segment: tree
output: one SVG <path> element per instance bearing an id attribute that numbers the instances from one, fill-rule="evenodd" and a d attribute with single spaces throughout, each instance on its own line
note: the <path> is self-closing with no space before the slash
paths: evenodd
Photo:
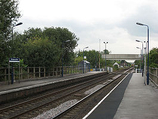
<path id="1" fill-rule="evenodd" d="M 91 51 L 85 51 L 85 53 L 84 53 L 87 58 L 87 61 L 89 61 L 91 65 L 91 67 L 95 68 L 96 67 L 97 67 L 99 63 L 98 64 L 99 60 L 99 52 L 94 50 L 89 50 Z M 102 58 L 101 57 L 101 59 L 102 59 Z"/>
<path id="2" fill-rule="evenodd" d="M 11 32 L 13 25 L 17 23 L 15 22 L 17 22 L 19 17 L 20 17 L 20 12 L 18 10 L 18 1 L 14 0 L 1 0 L 0 3 L 0 22 L 1 20 L 0 25 L 0 32 L 1 36 L 4 36 L 2 37 L 6 39 L 4 40 L 9 40 L 7 39 L 9 35 Z"/>
<path id="3" fill-rule="evenodd" d="M 45 28 L 43 32 L 44 36 L 46 37 L 53 42 L 54 45 L 55 43 L 58 48 L 60 52 L 57 52 L 61 55 L 60 56 L 58 60 L 58 62 L 59 60 L 58 65 L 61 65 L 62 56 L 63 54 L 64 64 L 67 65 L 72 65 L 74 61 L 75 55 L 73 50 L 74 50 L 77 45 L 77 41 L 79 40 L 74 33 L 70 32 L 67 28 L 62 28 L 58 27 L 56 28 L 53 27 L 49 28 Z M 69 42 L 66 41 L 70 40 L 69 41 Z"/>
<path id="4" fill-rule="evenodd" d="M 149 66 L 155 68 L 155 67 L 158 68 L 158 48 L 154 48 L 150 51 L 149 56 Z M 140 63 L 142 63 L 140 60 L 138 61 L 139 60 L 135 61 L 135 64 L 138 65 L 139 68 L 140 66 Z M 144 65 L 142 64 L 141 64 L 142 67 Z M 146 62 L 147 64 L 147 60 L 146 58 Z"/>
<path id="5" fill-rule="evenodd" d="M 71 32 L 67 29 L 58 27 L 59 28 L 50 27 L 52 28 L 44 28 L 43 30 L 39 28 L 29 28 L 29 29 L 24 31 L 24 34 L 22 34 L 14 33 L 14 37 L 17 39 L 14 39 L 14 49 L 14 54 L 12 54 L 16 57 L 20 57 L 18 58 L 23 59 L 24 63 L 30 67 L 37 66 L 47 67 L 60 66 L 62 65 L 62 55 L 64 58 L 64 65 L 72 65 L 74 61 L 75 56 L 73 51 L 77 44 L 78 39 L 77 39 L 75 34 Z M 69 40 L 69 42 L 65 42 L 68 40 Z"/>
<path id="6" fill-rule="evenodd" d="M 157 67 L 158 69 L 158 48 L 153 48 L 150 52 L 149 57 L 149 61 L 150 67 Z"/>
<path id="7" fill-rule="evenodd" d="M 33 66 L 40 67 L 38 66 L 47 67 L 51 67 L 55 66 L 56 62 L 58 62 L 58 58 L 59 56 L 58 51 L 54 44 L 53 44 L 51 40 L 50 42 L 48 39 L 36 38 L 38 39 L 29 39 L 27 43 L 25 44 L 23 44 L 23 49 L 24 47 L 23 53 L 20 54 L 25 54 L 20 57 L 24 59 L 25 64 L 28 64 L 28 66 Z"/>
<path id="8" fill-rule="evenodd" d="M 99 52 L 94 50 L 89 50 L 91 51 L 84 51 L 84 56 L 86 56 L 88 63 L 89 61 L 92 68 L 99 67 Z M 100 59 L 100 66 L 102 69 L 105 65 L 105 58 L 104 60 L 101 56 Z M 83 59 L 83 52 L 79 51 L 78 53 L 77 51 L 77 56 L 81 59 L 80 57 L 82 57 L 82 61 Z M 108 66 L 111 66 L 111 61 L 106 61 Z M 107 55 L 109 53 L 107 50 Z M 103 52 L 100 53 L 103 54 Z"/>
<path id="9" fill-rule="evenodd" d="M 24 31 L 23 37 L 22 41 L 23 40 L 25 43 L 27 39 L 31 39 L 34 40 L 38 38 L 42 38 L 43 36 L 43 32 L 41 28 L 29 28 L 29 29 Z"/>
<path id="10" fill-rule="evenodd" d="M 12 44 L 9 42 L 7 42 L 11 37 L 12 34 L 11 34 L 13 26 L 18 20 L 18 19 L 20 16 L 20 14 L 18 10 L 18 1 L 14 0 L 0 0 L 0 62 L 1 60 L 0 64 L 0 68 L 2 66 L 6 66 L 6 62 L 9 58 L 11 50 L 10 48 Z"/>

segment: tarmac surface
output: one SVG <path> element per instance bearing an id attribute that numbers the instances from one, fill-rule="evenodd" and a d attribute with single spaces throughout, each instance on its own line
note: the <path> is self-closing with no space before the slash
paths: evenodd
<path id="1" fill-rule="evenodd" d="M 86 119 L 158 119 L 158 90 L 150 81 L 150 85 L 145 85 L 144 83 L 144 79 L 141 75 L 141 73 L 133 73 L 128 76 L 107 98 L 106 97 L 103 101 Z"/>

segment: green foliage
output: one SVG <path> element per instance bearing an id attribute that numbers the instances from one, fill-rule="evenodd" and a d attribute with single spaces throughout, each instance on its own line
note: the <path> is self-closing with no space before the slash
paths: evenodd
<path id="1" fill-rule="evenodd" d="M 105 59 L 102 58 L 101 54 L 99 55 L 99 52 L 94 50 L 89 50 L 91 51 L 84 51 L 84 57 L 85 55 L 87 59 L 85 60 L 89 61 L 92 68 L 94 68 L 96 67 L 94 66 L 99 67 L 99 57 L 100 55 L 100 67 L 103 68 L 105 67 Z M 77 53 L 79 59 L 80 57 L 81 62 L 83 59 L 83 52 L 79 51 Z M 107 66 L 112 66 L 112 61 L 108 61 L 108 59 L 106 62 Z M 109 53 L 107 50 L 107 55 Z"/>
<path id="2" fill-rule="evenodd" d="M 113 69 L 114 67 L 114 71 L 118 70 L 119 69 L 117 65 L 114 65 Z"/>
<path id="3" fill-rule="evenodd" d="M 58 59 L 58 61 L 61 61 L 57 63 L 59 64 L 58 65 L 62 64 L 61 63 L 62 57 L 63 54 L 64 59 L 63 57 L 64 61 L 63 60 L 65 66 L 66 65 L 72 65 L 74 61 L 75 55 L 73 50 L 74 50 L 77 45 L 77 41 L 79 40 L 74 33 L 70 32 L 67 28 L 62 28 L 58 27 L 56 28 L 53 27 L 49 28 L 45 28 L 43 32 L 43 36 L 47 37 L 50 41 L 52 41 L 53 44 L 56 44 L 57 48 L 58 49 L 59 49 L 58 55 L 59 53 L 60 55 Z"/>
<path id="4" fill-rule="evenodd" d="M 77 57 L 76 57 L 73 65 L 76 66 L 77 66 L 79 62 L 83 61 L 83 57 L 79 56 Z"/>
<path id="5" fill-rule="evenodd" d="M 0 67 L 4 66 L 3 67 L 8 65 L 8 60 L 11 55 L 11 42 L 9 42 L 7 41 L 11 39 L 11 38 L 13 25 L 17 22 L 19 17 L 20 17 L 20 14 L 18 10 L 18 1 L 16 0 L 0 0 L 0 62 L 1 60 L 0 65 Z"/>
<path id="6" fill-rule="evenodd" d="M 20 59 L 20 67 L 26 67 L 28 66 L 24 64 L 24 60 L 22 59 Z M 19 63 L 13 63 L 14 68 L 15 67 L 19 67 Z"/>
<path id="7" fill-rule="evenodd" d="M 158 68 L 158 48 L 153 48 L 150 52 L 149 57 L 149 61 L 150 67 L 157 68 Z"/>
<path id="8" fill-rule="evenodd" d="M 20 17 L 20 14 L 18 10 L 18 1 L 16 0 L 0 0 L 0 33 L 3 37 L 4 38 L 6 39 L 4 40 L 8 40 L 9 35 L 11 32 L 13 25 L 17 22 L 19 17 Z"/>
<path id="9" fill-rule="evenodd" d="M 158 68 L 158 48 L 154 48 L 150 51 L 149 56 L 149 66 L 154 68 Z M 140 67 L 140 61 L 141 60 L 137 61 L 139 60 L 135 61 L 135 65 L 139 65 L 137 66 Z M 146 58 L 146 62 L 147 64 L 148 57 Z M 142 64 L 141 64 L 142 67 L 144 65 Z"/>
<path id="10" fill-rule="evenodd" d="M 8 64 L 8 60 L 11 53 L 11 50 L 9 46 L 9 43 L 4 41 L 0 41 L 0 67 L 6 67 Z"/>
<path id="11" fill-rule="evenodd" d="M 69 31 L 68 29 L 64 28 L 59 28 L 61 27 L 56 28 L 52 27 L 54 28 L 46 28 L 43 30 L 39 28 L 29 28 L 26 32 L 26 29 L 23 34 L 14 33 L 14 39 L 10 41 L 6 42 L 5 46 L 9 46 L 4 48 L 8 49 L 1 52 L 2 56 L 6 55 L 7 52 L 9 54 L 5 57 L 7 58 L 2 59 L 3 62 L 2 62 L 1 66 L 8 63 L 8 59 L 11 57 L 15 57 L 18 58 L 23 59 L 24 64 L 30 67 L 35 67 L 33 66 L 40 67 L 38 66 L 44 67 L 62 66 L 62 56 L 64 60 L 63 61 L 64 65 L 72 65 L 74 61 L 75 55 L 73 50 L 77 45 L 77 41 L 80 39 L 77 39 L 75 34 Z"/>
<path id="12" fill-rule="evenodd" d="M 36 67 L 40 66 L 44 67 L 45 65 L 45 67 L 54 66 L 58 59 L 57 58 L 59 54 L 57 49 L 55 45 L 53 44 L 52 43 L 52 42 L 47 39 L 37 38 L 37 37 L 33 39 L 29 39 L 27 43 L 23 44 L 23 48 L 24 48 L 23 52 L 20 54 L 25 54 L 20 57 L 23 57 L 24 59 L 25 64 L 28 64 L 28 66 L 36 66 Z"/>
<path id="13" fill-rule="evenodd" d="M 136 68 L 140 68 L 140 65 L 141 61 L 139 60 L 137 60 L 133 63 L 135 63 L 135 65 L 139 66 Z"/>
<path id="14" fill-rule="evenodd" d="M 86 60 L 90 62 L 91 67 L 94 67 L 98 65 L 99 59 L 99 52 L 94 50 L 90 50 L 92 51 L 84 51 L 84 57 L 85 55 L 87 59 Z M 83 52 L 79 51 L 77 53 L 78 57 L 80 57 L 81 62 L 83 59 Z M 79 62 L 78 61 L 78 63 L 79 63 Z M 76 62 L 76 64 L 77 64 L 77 63 Z"/>

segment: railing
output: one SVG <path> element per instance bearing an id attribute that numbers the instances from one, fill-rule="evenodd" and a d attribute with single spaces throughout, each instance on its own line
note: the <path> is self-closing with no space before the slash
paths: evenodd
<path id="1" fill-rule="evenodd" d="M 13 67 L 14 81 L 20 81 L 24 79 L 37 79 L 49 77 L 60 77 L 62 72 L 62 67 L 60 66 L 58 67 L 51 68 L 43 67 L 19 67 L 21 68 L 17 67 Z M 0 70 L 0 82 L 6 82 L 10 83 L 11 81 L 11 72 L 12 72 L 11 68 L 1 67 Z M 83 73 L 82 67 L 70 66 L 64 66 L 63 69 L 63 74 L 66 75 L 72 74 Z M 90 70 L 87 68 L 85 68 L 85 72 L 87 72 Z"/>
<path id="2" fill-rule="evenodd" d="M 158 87 L 158 68 L 149 68 L 149 72 L 150 80 L 152 80 Z"/>

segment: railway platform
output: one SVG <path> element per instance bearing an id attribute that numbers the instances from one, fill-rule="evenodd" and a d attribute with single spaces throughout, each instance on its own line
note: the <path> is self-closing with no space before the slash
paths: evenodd
<path id="1" fill-rule="evenodd" d="M 141 75 L 141 73 L 134 73 L 124 79 L 124 80 L 121 84 L 117 86 L 117 88 L 111 93 L 87 114 L 84 118 L 85 119 L 130 119 L 157 119 L 158 117 L 158 110 L 157 112 L 158 106 L 158 90 L 151 82 L 150 85 L 145 85 L 144 83 L 144 79 Z"/>
<path id="2" fill-rule="evenodd" d="M 15 99 L 22 97 L 26 97 L 26 96 L 35 94 L 40 92 L 43 91 L 55 88 L 57 87 L 66 85 L 72 82 L 76 82 L 80 80 L 85 80 L 83 79 L 95 77 L 99 75 L 105 75 L 106 73 L 107 72 L 103 72 L 97 71 L 99 72 L 93 71 L 91 72 L 90 72 L 82 74 L 73 74 L 62 77 L 52 77 L 41 79 L 31 79 L 23 81 L 17 82 L 19 81 L 12 83 L 14 84 L 1 83 L 0 86 L 0 103 L 4 103 L 3 102 Z"/>
<path id="3" fill-rule="evenodd" d="M 13 84 L 8 83 L 10 84 L 6 83 L 8 82 L 0 84 L 0 92 L 7 91 L 11 90 L 16 89 L 24 88 L 30 86 L 36 86 L 42 84 L 44 84 L 52 82 L 57 82 L 70 79 L 80 77 L 82 77 L 98 73 L 99 73 L 101 72 L 97 72 L 93 71 L 94 72 L 89 72 L 82 74 L 71 74 L 66 76 L 60 77 L 52 77 L 37 79 L 21 80 L 20 83 L 17 79 Z"/>

